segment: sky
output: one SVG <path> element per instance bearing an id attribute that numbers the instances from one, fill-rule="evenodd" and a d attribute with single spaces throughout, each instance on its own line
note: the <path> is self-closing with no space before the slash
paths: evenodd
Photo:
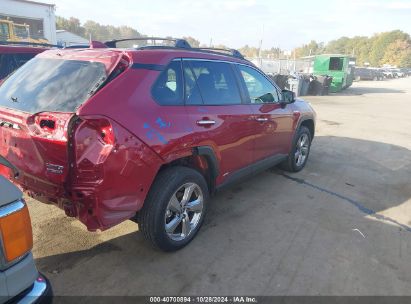
<path id="1" fill-rule="evenodd" d="M 310 0 L 272 1 L 264 0 L 127 0 L 42 0 L 46 2 L 56 4 L 56 15 L 66 17 L 77 17 L 82 23 L 88 20 L 92 20 L 101 24 L 126 25 L 133 27 L 143 34 L 153 36 L 169 36 L 176 37 L 191 36 L 208 45 L 211 39 L 214 45 L 222 44 L 234 48 L 239 48 L 247 44 L 251 46 L 258 46 L 261 39 L 263 48 L 279 47 L 284 50 L 288 50 L 313 40 L 320 42 L 326 42 L 344 36 L 352 37 L 358 35 L 370 36 L 379 32 L 399 29 L 411 34 L 411 0 Z"/>

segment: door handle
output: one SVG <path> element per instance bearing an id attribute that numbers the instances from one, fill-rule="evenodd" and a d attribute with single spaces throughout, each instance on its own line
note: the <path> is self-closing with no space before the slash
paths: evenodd
<path id="1" fill-rule="evenodd" d="M 217 122 L 213 120 L 200 120 L 196 122 L 198 124 L 196 125 L 203 126 L 210 126 L 215 124 Z"/>
<path id="2" fill-rule="evenodd" d="M 255 119 L 259 122 L 267 122 L 268 120 L 268 118 L 265 118 L 259 117 Z"/>

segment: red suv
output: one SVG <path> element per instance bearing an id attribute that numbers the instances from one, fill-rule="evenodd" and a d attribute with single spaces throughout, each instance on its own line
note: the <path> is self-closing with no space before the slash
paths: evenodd
<path id="1" fill-rule="evenodd" d="M 34 57 L 38 54 L 45 51 L 50 48 L 44 47 L 20 46 L 0 45 L 0 82 L 15 70 Z"/>
<path id="2" fill-rule="evenodd" d="M 293 172 L 301 170 L 306 164 L 315 127 L 315 113 L 308 103 L 296 99 L 291 91 L 282 91 L 262 72 L 237 52 L 191 48 L 184 40 L 175 40 L 176 46 L 147 46 L 124 49 L 115 48 L 116 41 L 107 43 L 111 48 L 59 50 L 46 51 L 30 61 L 8 78 L 0 87 L 0 153 L 18 168 L 21 174 L 14 180 L 32 197 L 43 202 L 57 204 L 68 216 L 77 217 L 91 231 L 107 229 L 127 219 L 136 219 L 145 237 L 161 250 L 171 251 L 183 247 L 194 238 L 204 219 L 210 194 L 246 176 L 279 164 Z"/>

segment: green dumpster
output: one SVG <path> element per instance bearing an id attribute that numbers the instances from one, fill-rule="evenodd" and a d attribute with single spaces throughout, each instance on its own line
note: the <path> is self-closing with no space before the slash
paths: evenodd
<path id="1" fill-rule="evenodd" d="M 352 64 L 351 64 L 354 60 L 351 56 L 338 54 L 326 54 L 315 56 L 314 60 L 313 73 L 315 75 L 327 75 L 333 77 L 332 82 L 330 88 L 330 92 L 338 92 L 352 85 L 353 79 L 353 73 Z"/>

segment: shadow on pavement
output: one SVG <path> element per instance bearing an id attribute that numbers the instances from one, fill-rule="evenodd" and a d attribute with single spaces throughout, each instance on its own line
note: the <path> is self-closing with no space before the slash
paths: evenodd
<path id="1" fill-rule="evenodd" d="M 389 94 L 396 93 L 405 93 L 405 91 L 396 89 L 385 88 L 381 87 L 370 87 L 361 84 L 354 87 L 350 87 L 340 92 L 336 93 L 330 93 L 331 96 L 351 96 L 369 94 L 384 94 L 391 93 Z"/>
<path id="2" fill-rule="evenodd" d="M 411 151 L 402 147 L 378 142 L 347 138 L 323 136 L 315 138 L 309 161 L 305 170 L 296 174 L 287 174 L 293 179 L 284 178 L 282 170 L 274 169 L 262 173 L 217 195 L 212 199 L 205 225 L 195 240 L 187 247 L 177 253 L 164 253 L 153 250 L 143 239 L 141 233 L 132 233 L 115 238 L 88 249 L 44 257 L 36 260 L 39 270 L 49 275 L 57 294 L 86 295 L 131 295 L 238 294 L 242 295 L 281 294 L 410 294 L 411 266 L 404 261 L 411 259 L 411 251 L 398 249 L 398 242 L 402 242 L 402 248 L 411 248 L 411 233 L 387 222 L 368 219 L 364 210 L 370 210 L 374 213 L 401 205 L 411 198 Z M 366 209 L 354 208 L 347 199 L 358 203 Z M 365 235 L 356 234 L 352 228 L 361 228 Z M 60 238 L 72 232 L 68 226 Z"/>

